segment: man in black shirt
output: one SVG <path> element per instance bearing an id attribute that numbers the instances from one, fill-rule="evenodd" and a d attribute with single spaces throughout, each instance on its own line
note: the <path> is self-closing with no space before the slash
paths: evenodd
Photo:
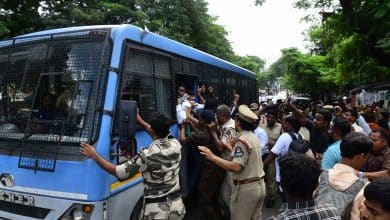
<path id="1" fill-rule="evenodd" d="M 317 111 L 314 117 L 314 120 L 312 121 L 306 118 L 304 114 L 294 105 L 287 101 L 287 106 L 291 109 L 295 117 L 300 121 L 302 126 L 306 127 L 310 133 L 310 146 L 317 160 L 322 160 L 322 155 L 326 150 L 331 143 L 331 138 L 329 132 L 329 128 L 332 117 L 331 113 L 325 109 L 321 109 Z"/>

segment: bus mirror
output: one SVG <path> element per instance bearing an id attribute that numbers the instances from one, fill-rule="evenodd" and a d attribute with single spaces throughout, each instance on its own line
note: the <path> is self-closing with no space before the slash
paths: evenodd
<path id="1" fill-rule="evenodd" d="M 136 120 L 137 106 L 137 102 L 135 101 L 124 100 L 120 100 L 119 105 L 118 121 L 119 133 L 121 139 L 125 139 L 126 141 L 135 137 L 136 127 Z"/>

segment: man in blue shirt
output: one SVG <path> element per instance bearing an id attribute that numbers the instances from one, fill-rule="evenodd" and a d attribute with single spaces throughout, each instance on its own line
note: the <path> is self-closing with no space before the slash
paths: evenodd
<path id="1" fill-rule="evenodd" d="M 344 137 L 349 133 L 351 132 L 351 126 L 347 120 L 340 118 L 338 119 L 334 119 L 333 122 L 330 133 L 335 142 L 328 147 L 323 156 L 323 158 L 321 162 L 321 169 L 324 170 L 331 169 L 336 163 L 340 162 L 341 158 L 340 144 L 343 137 Z"/>

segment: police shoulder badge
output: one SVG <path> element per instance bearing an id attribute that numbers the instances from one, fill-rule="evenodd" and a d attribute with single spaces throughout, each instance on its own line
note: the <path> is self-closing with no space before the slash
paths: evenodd
<path id="1" fill-rule="evenodd" d="M 237 146 L 234 150 L 233 158 L 234 157 L 243 157 L 244 153 L 241 147 L 239 146 Z"/>

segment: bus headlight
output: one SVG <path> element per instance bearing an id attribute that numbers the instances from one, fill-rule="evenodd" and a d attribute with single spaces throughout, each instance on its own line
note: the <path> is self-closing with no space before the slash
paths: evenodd
<path id="1" fill-rule="evenodd" d="M 94 208 L 94 206 L 90 204 L 74 204 L 61 216 L 60 220 L 86 220 L 90 219 L 92 213 Z"/>
<path id="2" fill-rule="evenodd" d="M 73 220 L 83 220 L 84 215 L 82 211 L 79 209 L 77 208 L 73 210 L 72 214 Z"/>

